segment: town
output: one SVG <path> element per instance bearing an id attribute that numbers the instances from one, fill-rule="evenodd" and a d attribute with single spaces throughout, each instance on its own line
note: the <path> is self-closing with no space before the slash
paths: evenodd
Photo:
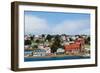
<path id="1" fill-rule="evenodd" d="M 24 38 L 24 57 L 26 58 L 30 57 L 28 58 L 35 58 L 44 57 L 42 58 L 51 57 L 58 57 L 71 56 L 75 56 L 88 57 L 86 56 L 90 57 L 90 36 L 88 35 L 68 35 L 64 34 L 58 35 L 59 34 L 55 35 L 46 34 L 42 34 L 40 35 L 25 35 Z"/>

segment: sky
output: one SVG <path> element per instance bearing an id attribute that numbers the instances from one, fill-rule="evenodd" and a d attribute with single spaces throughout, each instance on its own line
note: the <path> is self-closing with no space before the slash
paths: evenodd
<path id="1" fill-rule="evenodd" d="M 69 13 L 65 12 L 67 13 L 61 12 L 51 12 L 35 11 L 24 11 L 24 15 L 25 31 L 25 35 L 28 34 L 36 35 L 41 34 L 60 34 L 75 35 L 79 35 L 83 34 L 88 35 L 90 34 L 90 14 L 82 13 Z"/>

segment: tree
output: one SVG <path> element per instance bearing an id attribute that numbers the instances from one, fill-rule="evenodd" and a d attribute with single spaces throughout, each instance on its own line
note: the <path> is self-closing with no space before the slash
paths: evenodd
<path id="1" fill-rule="evenodd" d="M 40 40 L 38 39 L 34 42 L 39 43 L 40 43 Z"/>
<path id="2" fill-rule="evenodd" d="M 47 39 L 50 43 L 52 36 L 48 34 L 46 38 L 46 41 Z"/>
<path id="3" fill-rule="evenodd" d="M 34 38 L 34 36 L 30 36 L 30 39 L 33 40 Z"/>
<path id="4" fill-rule="evenodd" d="M 33 48 L 36 49 L 39 47 L 36 45 L 35 44 Z"/>
<path id="5" fill-rule="evenodd" d="M 42 34 L 42 38 L 46 37 L 44 36 L 46 35 Z"/>
<path id="6" fill-rule="evenodd" d="M 73 41 L 73 40 L 70 36 L 69 41 Z"/>
<path id="7" fill-rule="evenodd" d="M 85 41 L 86 44 L 90 44 L 90 36 L 86 38 Z"/>
<path id="8" fill-rule="evenodd" d="M 27 45 L 31 45 L 31 40 L 25 40 L 24 44 Z"/>
<path id="9" fill-rule="evenodd" d="M 58 35 L 56 35 L 54 41 L 54 42 L 51 47 L 51 52 L 54 53 L 56 52 L 58 48 L 62 48 L 61 43 L 60 36 Z"/>

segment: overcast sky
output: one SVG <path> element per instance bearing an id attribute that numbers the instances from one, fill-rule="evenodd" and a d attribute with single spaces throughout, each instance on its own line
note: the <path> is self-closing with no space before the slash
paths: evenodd
<path id="1" fill-rule="evenodd" d="M 53 12 L 42 12 L 30 11 L 26 11 L 24 12 L 25 18 L 25 34 L 30 34 L 34 35 L 39 34 L 64 34 L 71 35 L 84 34 L 89 35 L 90 33 L 90 14 L 76 13 L 69 13 Z"/>

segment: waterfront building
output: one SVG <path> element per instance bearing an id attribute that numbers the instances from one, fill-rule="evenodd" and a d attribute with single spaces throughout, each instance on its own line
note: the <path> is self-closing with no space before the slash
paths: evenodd
<path id="1" fill-rule="evenodd" d="M 32 56 L 46 56 L 46 51 L 43 49 L 34 49 L 32 53 Z"/>
<path id="2" fill-rule="evenodd" d="M 62 48 L 58 48 L 57 50 L 57 54 L 64 54 L 65 52 L 66 51 Z"/>

